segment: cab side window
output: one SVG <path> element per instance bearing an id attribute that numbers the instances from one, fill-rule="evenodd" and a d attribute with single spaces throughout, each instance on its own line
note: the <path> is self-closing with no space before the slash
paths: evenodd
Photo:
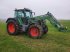
<path id="1" fill-rule="evenodd" d="M 24 17 L 24 13 L 21 11 L 19 12 L 18 13 L 18 17 Z"/>

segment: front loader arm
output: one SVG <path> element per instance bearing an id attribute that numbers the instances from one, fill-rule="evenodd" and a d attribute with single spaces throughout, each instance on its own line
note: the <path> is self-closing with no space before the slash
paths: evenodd
<path id="1" fill-rule="evenodd" d="M 39 19 L 45 20 L 46 19 L 50 21 L 50 23 L 60 31 L 66 31 L 68 29 L 65 27 L 62 26 L 64 25 L 61 25 L 59 21 L 49 12 L 48 13 L 44 15 L 39 16 L 38 15 Z"/>

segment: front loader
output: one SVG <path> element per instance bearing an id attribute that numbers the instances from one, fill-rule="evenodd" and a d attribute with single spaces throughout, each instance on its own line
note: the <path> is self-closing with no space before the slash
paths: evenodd
<path id="1" fill-rule="evenodd" d="M 39 16 L 33 17 L 33 15 L 31 15 L 35 12 L 32 12 L 32 10 L 25 8 L 23 9 L 15 9 L 15 14 L 14 18 L 8 18 L 6 22 L 7 24 L 7 32 L 11 35 L 16 35 L 23 32 L 26 32 L 30 37 L 34 38 L 38 38 L 42 37 L 42 35 L 47 33 L 48 32 L 48 28 L 45 22 L 46 19 L 48 19 L 53 26 L 54 24 L 54 28 L 55 27 L 60 31 L 66 31 L 67 29 L 62 26 L 54 17 L 51 13 L 48 12 L 47 14 Z"/>
<path id="2" fill-rule="evenodd" d="M 37 16 L 37 18 L 43 20 L 43 22 L 46 18 L 49 22 L 50 20 L 50 22 L 54 27 L 58 29 L 58 31 L 66 32 L 67 31 L 67 27 L 65 27 L 61 24 L 60 23 L 50 12 L 46 12 L 48 13 L 44 15 Z"/>

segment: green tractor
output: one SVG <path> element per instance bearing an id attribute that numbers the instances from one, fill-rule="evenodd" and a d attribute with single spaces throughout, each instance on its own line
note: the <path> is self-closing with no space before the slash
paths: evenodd
<path id="1" fill-rule="evenodd" d="M 60 31 L 64 31 L 67 29 L 65 28 L 56 20 L 52 14 L 48 12 L 47 14 L 35 17 L 33 17 L 33 13 L 34 14 L 36 13 L 32 12 L 32 10 L 25 8 L 23 9 L 15 9 L 15 14 L 14 18 L 8 18 L 6 22 L 7 24 L 7 32 L 11 35 L 16 35 L 20 33 L 25 32 L 31 37 L 34 38 L 38 38 L 42 37 L 42 35 L 47 33 L 48 32 L 48 28 L 46 24 L 44 23 L 46 23 L 45 20 L 45 19 L 49 20 L 51 24 L 52 24 Z"/>

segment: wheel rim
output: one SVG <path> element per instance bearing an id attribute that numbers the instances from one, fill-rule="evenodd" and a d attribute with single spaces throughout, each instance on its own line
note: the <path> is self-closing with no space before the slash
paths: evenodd
<path id="1" fill-rule="evenodd" d="M 15 31 L 15 27 L 13 23 L 9 23 L 8 26 L 8 30 L 10 33 L 14 33 Z"/>
<path id="2" fill-rule="evenodd" d="M 32 36 L 34 37 L 39 36 L 39 29 L 35 27 L 32 27 L 30 30 L 31 37 Z"/>

